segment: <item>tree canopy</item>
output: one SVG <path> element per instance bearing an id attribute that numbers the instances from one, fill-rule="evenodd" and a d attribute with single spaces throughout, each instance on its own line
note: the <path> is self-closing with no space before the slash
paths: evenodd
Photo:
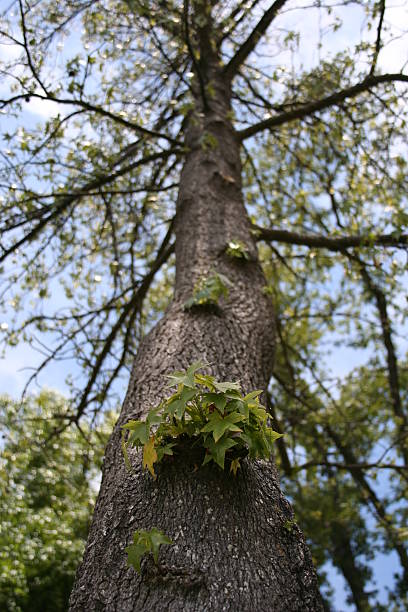
<path id="1" fill-rule="evenodd" d="M 3 431 L 0 461 L 0 491 L 1 543 L 0 604 L 4 611 L 65 611 L 76 569 L 82 553 L 96 492 L 103 450 L 113 420 L 107 414 L 102 425 L 92 432 L 87 428 L 81 431 L 73 427 L 65 430 L 57 439 L 51 437 L 58 417 L 66 410 L 65 399 L 53 392 L 43 390 L 39 395 L 30 397 L 21 404 L 4 395 L 0 399 L 0 422 Z"/>
<path id="2" fill-rule="evenodd" d="M 218 2 L 67 0 L 61 3 L 16 1 L 4 11 L 0 107 L 7 115 L 2 134 L 0 224 L 1 300 L 6 317 L 0 326 L 4 348 L 26 341 L 42 353 L 43 360 L 28 382 L 33 382 L 52 360 L 77 361 L 84 375 L 70 378 L 71 399 L 55 431 L 61 431 L 71 423 L 92 422 L 101 407 L 117 400 L 120 376 L 127 376 L 140 340 L 162 314 L 171 299 L 174 276 L 175 204 L 182 165 L 188 148 L 182 131 L 193 110 L 193 96 L 198 92 L 204 109 L 212 102 L 212 84 L 204 79 L 206 56 L 201 49 L 220 49 L 225 79 L 233 83 L 231 119 L 242 147 L 243 189 L 266 279 L 265 291 L 274 301 L 278 342 L 275 370 L 268 390 L 269 410 L 284 437 L 278 441 L 278 462 L 301 523 L 310 540 L 318 568 L 330 560 L 343 574 L 357 609 L 382 609 L 373 592 L 369 563 L 376 551 L 394 551 L 399 562 L 399 595 L 391 594 L 385 609 L 403 610 L 403 588 L 408 584 L 407 521 L 407 397 L 404 322 L 407 312 L 406 278 L 407 224 L 407 75 L 396 44 L 406 34 L 394 14 L 405 10 L 379 2 Z M 209 151 L 219 146 L 212 134 L 205 132 L 200 145 Z M 241 257 L 243 246 L 233 240 L 228 247 Z"/>

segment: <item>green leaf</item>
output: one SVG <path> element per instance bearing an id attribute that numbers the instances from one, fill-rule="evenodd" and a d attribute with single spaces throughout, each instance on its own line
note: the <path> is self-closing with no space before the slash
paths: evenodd
<path id="1" fill-rule="evenodd" d="M 147 552 L 145 547 L 140 544 L 133 544 L 125 548 L 128 555 L 128 559 L 127 561 L 129 566 L 133 566 L 136 571 L 140 573 L 141 568 L 140 565 L 143 555 Z"/>
<path id="2" fill-rule="evenodd" d="M 284 436 L 284 434 L 276 432 L 271 428 L 266 428 L 265 433 L 265 435 L 269 444 L 270 449 L 271 448 L 274 442 L 278 439 Z"/>
<path id="3" fill-rule="evenodd" d="M 172 540 L 161 531 L 156 528 L 152 528 L 149 533 L 150 533 L 151 550 L 156 565 L 158 561 L 158 555 L 160 546 L 164 544 L 169 545 L 173 544 Z"/>
<path id="4" fill-rule="evenodd" d="M 184 303 L 184 307 L 187 309 L 193 306 L 208 305 L 216 305 L 221 297 L 228 297 L 229 292 L 228 287 L 231 287 L 232 285 L 228 278 L 223 275 L 218 273 L 215 273 L 210 276 L 201 278 L 194 287 L 192 297 Z"/>
<path id="5" fill-rule="evenodd" d="M 248 420 L 249 416 L 249 408 L 247 403 L 240 399 L 235 399 L 231 401 L 230 401 L 227 406 L 227 411 L 230 412 L 238 411 L 241 415 L 242 414 L 246 421 Z"/>
<path id="6" fill-rule="evenodd" d="M 158 408 L 152 409 L 149 412 L 147 416 L 146 421 L 150 426 L 153 425 L 161 423 L 163 417 L 162 416 L 162 408 L 161 404 Z"/>
<path id="7" fill-rule="evenodd" d="M 264 408 L 260 407 L 260 405 L 258 404 L 253 404 L 249 403 L 248 406 L 249 404 L 250 413 L 254 416 L 255 416 L 257 420 L 262 422 L 262 423 L 266 422 L 267 418 L 268 418 L 268 414 Z"/>
<path id="8" fill-rule="evenodd" d="M 134 569 L 140 573 L 140 565 L 143 555 L 147 553 L 152 552 L 155 563 L 157 564 L 160 545 L 169 545 L 173 543 L 172 540 L 161 531 L 154 527 L 149 531 L 141 530 L 134 532 L 133 539 L 133 544 L 125 548 L 128 555 L 128 565 L 134 566 Z"/>
<path id="9" fill-rule="evenodd" d="M 122 431 L 121 440 L 121 444 L 122 452 L 124 457 L 125 465 L 128 470 L 131 470 L 131 465 L 128 454 L 127 450 L 127 446 L 125 438 L 125 433 L 126 432 Z"/>
<path id="10" fill-rule="evenodd" d="M 157 460 L 158 462 L 162 460 L 162 458 L 166 455 L 170 456 L 174 454 L 173 453 L 172 449 L 175 445 L 175 443 L 170 443 L 162 446 L 158 446 L 156 450 L 157 454 Z"/>
<path id="11" fill-rule="evenodd" d="M 263 393 L 263 391 L 261 390 L 256 390 L 247 394 L 243 399 L 245 401 L 249 401 L 256 398 L 257 397 Z"/>
<path id="12" fill-rule="evenodd" d="M 221 392 L 226 392 L 231 390 L 240 391 L 241 387 L 240 383 L 238 382 L 220 382 L 214 381 L 214 385 L 217 390 Z"/>
<path id="13" fill-rule="evenodd" d="M 168 404 L 165 409 L 165 413 L 170 415 L 175 416 L 180 420 L 184 414 L 186 407 L 186 403 L 195 397 L 197 393 L 197 389 L 192 389 L 188 387 L 183 387 L 181 393 L 172 396 L 171 400 Z"/>
<path id="14" fill-rule="evenodd" d="M 253 430 L 246 433 L 241 434 L 241 438 L 248 444 L 249 454 L 251 458 L 269 458 L 270 452 L 270 448 L 267 439 L 262 431 L 253 431 Z"/>
<path id="15" fill-rule="evenodd" d="M 227 398 L 224 394 L 216 393 L 206 393 L 202 395 L 202 399 L 204 403 L 208 405 L 210 404 L 214 404 L 219 411 L 223 413 L 227 402 Z"/>
<path id="16" fill-rule="evenodd" d="M 241 432 L 243 431 L 234 423 L 236 423 L 243 420 L 243 416 L 237 412 L 231 413 L 223 417 L 217 412 L 215 412 L 210 415 L 208 423 L 201 429 L 201 432 L 213 432 L 214 441 L 217 442 L 223 435 L 226 431 Z"/>
<path id="17" fill-rule="evenodd" d="M 149 437 L 149 427 L 147 422 L 145 421 L 132 420 L 122 426 L 122 429 L 127 430 L 131 432 L 128 442 L 128 444 L 144 445 L 148 441 Z"/>
<path id="18" fill-rule="evenodd" d="M 214 442 L 211 437 L 205 444 L 206 447 L 209 451 L 204 460 L 203 465 L 207 463 L 212 459 L 224 470 L 225 455 L 226 451 L 236 445 L 236 442 L 230 438 L 221 438 L 218 442 Z"/>
<path id="19" fill-rule="evenodd" d="M 210 375 L 196 374 L 195 375 L 195 383 L 201 386 L 205 386 L 207 387 L 212 391 L 214 388 L 214 381 L 215 381 L 214 377 Z"/>
<path id="20" fill-rule="evenodd" d="M 171 382 L 166 387 L 170 387 L 181 384 L 191 388 L 195 388 L 195 384 L 194 375 L 197 370 L 204 368 L 207 364 L 203 362 L 198 361 L 193 363 L 185 372 L 181 371 L 177 371 L 170 375 L 166 375 L 167 378 L 171 379 Z"/>
<path id="21" fill-rule="evenodd" d="M 237 473 L 238 469 L 242 468 L 241 467 L 239 458 L 237 458 L 231 461 L 230 472 L 233 472 L 234 476 L 235 477 Z"/>
<path id="22" fill-rule="evenodd" d="M 175 372 L 167 377 L 171 379 L 170 386 L 178 385 L 177 391 L 148 413 L 146 421 L 131 421 L 122 427 L 131 434 L 126 445 L 123 441 L 125 460 L 130 466 L 125 447 L 132 441 L 143 447 L 143 467 L 147 468 L 155 479 L 154 463 L 161 461 L 165 455 L 171 455 L 179 437 L 190 440 L 193 445 L 202 445 L 207 451 L 203 464 L 213 461 L 223 468 L 226 449 L 236 445 L 245 453 L 248 448 L 250 458 L 268 458 L 271 452 L 273 443 L 282 435 L 267 427 L 268 414 L 258 400 L 261 390 L 252 391 L 243 398 L 239 382 L 217 381 L 211 375 L 197 374 L 198 370 L 208 364 L 201 362 L 195 362 L 188 367 L 186 371 Z M 239 467 L 238 463 L 234 463 L 233 468 L 234 474 Z M 151 426 L 156 432 L 151 436 Z"/>
<path id="23" fill-rule="evenodd" d="M 238 240 L 233 240 L 228 243 L 227 247 L 226 252 L 229 256 L 234 257 L 240 259 L 244 259 L 249 260 L 250 258 L 248 249 L 246 245 L 242 241 Z"/>

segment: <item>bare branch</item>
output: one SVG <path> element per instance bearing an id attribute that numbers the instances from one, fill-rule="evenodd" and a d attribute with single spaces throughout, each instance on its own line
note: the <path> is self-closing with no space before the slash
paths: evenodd
<path id="1" fill-rule="evenodd" d="M 257 45 L 260 39 L 265 33 L 268 28 L 277 15 L 279 11 L 286 2 L 288 0 L 276 0 L 264 14 L 244 43 L 240 47 L 236 53 L 224 69 L 225 76 L 231 81 L 238 72 L 240 67 L 245 61 Z"/>
<path id="2" fill-rule="evenodd" d="M 382 28 L 385 11 L 385 0 L 380 0 L 380 16 L 377 31 L 377 35 L 374 54 L 370 71 L 370 75 L 373 75 L 375 71 L 377 63 L 379 53 L 381 49 L 381 38 Z"/>
<path id="3" fill-rule="evenodd" d="M 373 280 L 370 275 L 364 262 L 357 255 L 348 254 L 349 259 L 357 263 L 363 282 L 366 288 L 375 300 L 380 321 L 381 326 L 383 343 L 386 351 L 387 359 L 388 380 L 392 403 L 393 411 L 399 422 L 398 429 L 400 432 L 402 443 L 400 447 L 405 462 L 408 467 L 408 450 L 406 446 L 406 439 L 408 432 L 408 419 L 401 402 L 400 385 L 398 362 L 393 339 L 393 333 L 388 311 L 386 296 L 382 290 Z"/>
<path id="4" fill-rule="evenodd" d="M 351 236 L 329 237 L 319 235 L 305 234 L 270 228 L 263 228 L 254 225 L 253 229 L 256 239 L 265 241 L 276 242 L 305 246 L 312 248 L 325 248 L 329 250 L 341 252 L 348 248 L 368 247 L 377 246 L 400 248 L 406 248 L 408 245 L 408 234 L 402 234 L 398 236 L 394 234 L 385 234 L 370 236 Z"/>
<path id="5" fill-rule="evenodd" d="M 284 113 L 279 114 L 237 132 L 238 138 L 242 141 L 266 129 L 270 130 L 295 120 L 302 119 L 317 112 L 338 104 L 349 98 L 353 98 L 375 86 L 386 83 L 404 82 L 408 83 L 408 76 L 400 73 L 394 73 L 396 74 L 370 75 L 361 82 L 355 85 L 334 93 L 322 99 L 300 105 L 299 107 Z"/>
<path id="6" fill-rule="evenodd" d="M 17 95 L 7 99 L 0 99 L 0 108 L 4 108 L 14 102 L 21 100 L 29 101 L 31 97 L 64 105 L 76 106 L 86 111 L 95 113 L 108 118 L 130 129 L 146 136 L 163 139 L 173 144 L 180 145 L 182 144 L 171 137 L 159 132 L 145 128 L 131 121 L 126 120 L 125 118 L 101 107 L 85 101 L 73 98 L 59 98 L 49 93 L 43 95 L 32 91 Z"/>
<path id="7" fill-rule="evenodd" d="M 329 437 L 332 439 L 337 449 L 342 455 L 349 472 L 356 484 L 356 486 L 364 491 L 362 498 L 363 503 L 372 508 L 379 519 L 395 549 L 399 557 L 404 573 L 404 580 L 408 580 L 408 553 L 396 534 L 394 526 L 381 499 L 379 498 L 367 479 L 363 469 L 359 467 L 359 463 L 352 449 L 343 441 L 335 430 L 329 424 L 325 424 L 324 428 Z M 294 398 L 306 407 L 310 411 L 315 409 L 314 405 L 302 395 L 298 393 L 292 388 L 280 377 L 274 373 L 274 378 L 289 396 Z"/>
<path id="8" fill-rule="evenodd" d="M 219 43 L 222 43 L 226 38 L 230 37 L 239 25 L 245 18 L 249 14 L 253 11 L 256 6 L 261 0 L 253 0 L 251 5 L 245 9 L 246 2 L 241 2 L 220 25 L 221 31 L 222 29 L 222 34 L 219 40 Z M 225 29 L 229 23 L 233 23 L 230 27 L 224 31 L 224 27 Z M 237 15 L 242 11 L 242 15 L 238 18 Z"/>
<path id="9" fill-rule="evenodd" d="M 382 469 L 389 469 L 397 471 L 408 475 L 408 466 L 402 465 L 389 464 L 373 463 L 365 463 L 347 464 L 335 462 L 319 461 L 312 460 L 301 465 L 293 467 L 293 471 L 299 471 L 307 469 L 311 467 L 316 467 L 320 466 L 325 467 L 335 467 L 335 468 L 348 471 L 357 469 L 361 470 Z"/>
<path id="10" fill-rule="evenodd" d="M 22 0 L 19 0 L 18 4 L 19 4 L 20 17 L 24 43 L 23 45 L 27 59 L 28 65 L 35 80 L 39 85 L 45 94 L 48 97 L 48 92 L 39 75 L 34 65 L 31 55 L 27 38 L 27 32 L 25 20 L 25 17 Z"/>
<path id="11" fill-rule="evenodd" d="M 42 230 L 52 221 L 59 217 L 75 202 L 82 197 L 84 193 L 97 189 L 109 183 L 111 183 L 117 178 L 126 174 L 139 166 L 152 161 L 166 157 L 176 153 L 176 150 L 170 149 L 166 151 L 162 151 L 149 155 L 130 164 L 111 174 L 100 176 L 95 179 L 76 192 L 60 200 L 57 205 L 49 205 L 50 214 L 39 221 L 35 227 L 2 253 L 0 257 L 0 263 L 24 244 L 30 242 L 37 237 Z"/>

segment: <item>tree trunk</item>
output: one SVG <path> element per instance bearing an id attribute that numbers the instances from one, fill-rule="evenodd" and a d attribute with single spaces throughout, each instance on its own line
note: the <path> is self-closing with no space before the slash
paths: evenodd
<path id="1" fill-rule="evenodd" d="M 369 612 L 371 608 L 369 600 L 369 594 L 365 590 L 367 578 L 367 572 L 359 564 L 356 560 L 356 555 L 351 544 L 347 528 L 342 522 L 333 521 L 331 527 L 330 537 L 332 545 L 332 554 L 333 562 L 341 571 L 351 591 L 352 599 L 357 612 Z"/>
<path id="2" fill-rule="evenodd" d="M 208 370 L 221 380 L 240 380 L 244 391 L 266 388 L 271 372 L 274 346 L 274 325 L 272 305 L 262 291 L 264 282 L 242 197 L 240 151 L 230 119 L 229 87 L 219 74 L 218 62 L 208 63 L 207 76 L 213 87 L 208 109 L 198 103 L 186 124 L 185 137 L 188 152 L 181 176 L 176 221 L 176 282 L 174 300 L 163 318 L 141 343 L 120 417 L 106 450 L 102 482 L 83 562 L 79 569 L 71 599 L 71 610 L 78 611 L 201 611 L 318 611 L 323 609 L 310 554 L 293 519 L 291 507 L 281 494 L 274 464 L 264 461 L 244 462 L 236 477 L 211 465 L 198 468 L 188 455 L 158 466 L 156 482 L 140 468 L 140 456 L 130 454 L 134 469 L 129 473 L 125 468 L 120 443 L 120 426 L 131 418 L 139 418 L 166 396 L 164 375 L 176 369 L 184 369 L 197 359 L 210 363 Z M 126 565 L 125 547 L 129 544 L 136 529 L 148 529 L 155 526 L 171 537 L 175 545 L 161 548 L 158 568 L 149 557 L 142 561 L 141 575 Z M 183 308 L 198 280 L 214 271 L 224 274 L 231 283 L 228 296 L 215 307 Z M 225 253 L 229 240 L 239 240 L 246 245 L 251 259 L 236 259 Z"/>

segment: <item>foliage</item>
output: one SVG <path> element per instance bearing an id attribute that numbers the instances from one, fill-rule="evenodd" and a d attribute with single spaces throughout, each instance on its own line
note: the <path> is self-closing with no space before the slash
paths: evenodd
<path id="1" fill-rule="evenodd" d="M 198 449 L 203 466 L 211 461 L 224 470 L 226 458 L 230 460 L 230 469 L 235 475 L 240 465 L 240 460 L 247 455 L 253 459 L 259 458 L 268 459 L 272 451 L 273 443 L 282 436 L 267 425 L 268 416 L 266 410 L 259 404 L 259 396 L 263 391 L 255 391 L 243 396 L 238 382 L 217 382 L 213 376 L 196 373 L 206 365 L 199 362 L 192 364 L 185 372 L 176 372 L 168 377 L 172 380 L 168 386 L 177 386 L 177 391 L 150 411 L 145 421 L 130 420 L 122 429 L 129 432 L 129 437 L 122 445 L 128 466 L 127 447 L 143 448 L 143 467 L 147 467 L 154 478 L 156 478 L 153 466 L 167 456 L 182 452 L 186 449 Z"/>
<path id="2" fill-rule="evenodd" d="M 192 297 L 187 300 L 184 305 L 186 309 L 192 308 L 194 306 L 216 306 L 222 297 L 227 298 L 229 293 L 228 288 L 231 284 L 227 277 L 221 273 L 214 272 L 214 273 L 199 280 L 194 287 Z"/>
<path id="3" fill-rule="evenodd" d="M 148 531 L 144 530 L 138 530 L 133 533 L 133 543 L 124 549 L 128 555 L 128 565 L 131 565 L 138 573 L 141 570 L 140 563 L 143 556 L 147 553 L 152 553 L 155 564 L 158 565 L 158 557 L 160 546 L 164 544 L 169 545 L 173 544 L 172 540 L 161 531 L 156 528 L 153 528 Z"/>
<path id="4" fill-rule="evenodd" d="M 57 437 L 49 438 L 61 422 L 59 418 L 67 409 L 66 400 L 51 391 L 43 391 L 37 396 L 30 397 L 20 404 L 5 396 L 0 397 L 0 420 L 3 431 L 0 462 L 0 608 L 5 611 L 50 612 L 65 612 L 77 565 L 82 555 L 96 492 L 95 480 L 99 474 L 104 446 L 112 419 L 107 417 L 98 432 L 80 431 L 73 427 L 67 428 Z"/>

